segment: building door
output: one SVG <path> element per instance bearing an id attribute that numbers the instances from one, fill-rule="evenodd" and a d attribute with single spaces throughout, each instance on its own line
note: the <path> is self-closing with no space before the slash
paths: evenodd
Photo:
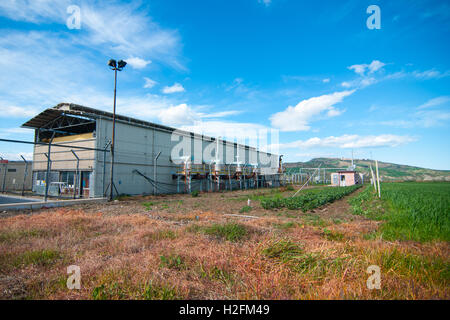
<path id="1" fill-rule="evenodd" d="M 346 186 L 345 175 L 341 175 L 341 177 L 340 181 L 341 181 L 340 185 L 345 187 Z"/>
<path id="2" fill-rule="evenodd" d="M 80 185 L 81 183 L 80 190 L 80 196 L 86 198 L 88 198 L 90 193 L 90 187 L 89 183 L 91 171 L 82 171 L 81 174 L 81 178 Z"/>

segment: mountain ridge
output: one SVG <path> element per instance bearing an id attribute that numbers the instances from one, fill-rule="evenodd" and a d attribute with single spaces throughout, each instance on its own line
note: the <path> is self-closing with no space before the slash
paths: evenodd
<path id="1" fill-rule="evenodd" d="M 437 170 L 386 162 L 378 161 L 379 173 L 384 181 L 450 181 L 450 170 Z M 305 162 L 292 162 L 283 164 L 286 173 L 300 172 L 300 169 L 313 168 L 317 168 L 320 164 L 322 168 L 333 168 L 346 169 L 351 166 L 351 159 L 343 158 L 315 158 Z M 367 178 L 370 174 L 370 164 L 375 172 L 375 161 L 368 159 L 354 159 L 353 161 L 356 167 L 356 171 L 363 173 Z M 329 175 L 334 170 L 327 170 L 327 174 Z"/>

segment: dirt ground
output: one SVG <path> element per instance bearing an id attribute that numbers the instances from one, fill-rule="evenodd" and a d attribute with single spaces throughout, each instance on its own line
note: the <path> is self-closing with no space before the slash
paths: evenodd
<path id="1" fill-rule="evenodd" d="M 0 298 L 5 299 L 449 299 L 449 245 L 444 242 L 423 243 L 407 242 L 389 242 L 379 238 L 370 237 L 381 223 L 352 214 L 347 200 L 358 192 L 320 208 L 307 212 L 286 209 L 266 210 L 261 207 L 258 199 L 278 193 L 285 196 L 294 192 L 283 189 L 261 189 L 255 190 L 214 193 L 202 193 L 197 197 L 185 194 L 158 196 L 125 197 L 107 204 L 84 204 L 68 208 L 44 209 L 33 212 L 4 213 L 0 221 Z M 67 268 L 70 264 L 80 266 L 81 288 L 72 290 L 67 289 Z M 381 289 L 369 289 L 367 285 L 369 265 L 381 266 Z"/>

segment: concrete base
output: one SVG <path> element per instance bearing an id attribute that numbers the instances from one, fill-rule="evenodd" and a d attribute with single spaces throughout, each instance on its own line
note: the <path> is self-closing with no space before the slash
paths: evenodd
<path id="1" fill-rule="evenodd" d="M 76 199 L 66 200 L 46 201 L 48 202 L 41 201 L 37 201 L 17 203 L 4 204 L 0 205 L 0 211 L 15 210 L 37 210 L 42 208 L 61 207 L 79 204 L 94 202 L 107 202 L 108 198 L 89 198 L 87 199 Z"/>

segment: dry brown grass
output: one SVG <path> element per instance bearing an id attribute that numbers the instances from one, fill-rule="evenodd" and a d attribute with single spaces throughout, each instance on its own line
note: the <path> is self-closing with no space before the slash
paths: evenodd
<path id="1" fill-rule="evenodd" d="M 185 195 L 158 197 L 138 197 L 108 204 L 96 205 L 92 204 L 66 209 L 42 210 L 31 215 L 25 213 L 1 219 L 0 228 L 0 299 L 90 299 L 95 298 L 118 299 L 353 299 L 449 299 L 449 244 L 442 242 L 424 244 L 408 242 L 387 242 L 379 239 L 365 240 L 363 235 L 376 229 L 379 223 L 349 214 L 346 201 L 342 200 L 308 214 L 292 211 L 268 211 L 261 208 L 257 201 L 252 201 L 252 211 L 246 214 L 260 217 L 254 220 L 223 215 L 238 212 L 246 203 L 246 197 L 256 191 L 238 191 L 230 193 L 202 194 L 196 198 Z M 243 226 L 248 234 L 240 240 L 230 241 L 200 231 L 209 226 L 236 223 Z M 280 241 L 288 241 L 298 247 L 300 256 L 284 260 L 267 256 L 264 251 Z M 367 267 L 373 264 L 380 265 L 382 272 L 382 290 L 370 290 L 366 288 Z M 81 267 L 81 290 L 67 290 L 66 285 L 66 267 L 74 264 Z M 151 206 L 144 207 L 143 202 L 152 202 Z"/>

